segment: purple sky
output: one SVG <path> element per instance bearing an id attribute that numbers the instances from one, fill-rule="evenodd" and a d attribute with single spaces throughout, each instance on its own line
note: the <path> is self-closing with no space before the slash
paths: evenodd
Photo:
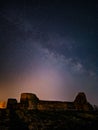
<path id="1" fill-rule="evenodd" d="M 93 104 L 98 104 L 98 58 L 97 60 L 98 52 L 98 44 L 97 31 L 98 27 L 97 22 L 97 9 L 98 3 L 94 1 L 87 2 L 81 1 L 77 2 L 73 1 L 65 2 L 61 0 L 57 0 L 49 1 L 45 2 L 44 0 L 34 0 L 26 1 L 28 0 L 23 0 L 23 2 L 18 1 L 14 1 L 14 2 L 10 0 L 9 2 L 0 1 L 0 49 L 0 97 L 1 100 L 5 100 L 9 97 L 16 97 L 19 101 L 20 93 L 26 92 L 35 93 L 40 99 L 49 100 L 64 100 L 73 101 L 77 93 L 81 91 L 86 93 L 88 100 Z"/>

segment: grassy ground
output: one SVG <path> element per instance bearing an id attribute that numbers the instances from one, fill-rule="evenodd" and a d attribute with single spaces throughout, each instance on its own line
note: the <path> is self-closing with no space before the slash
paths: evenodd
<path id="1" fill-rule="evenodd" d="M 89 129 L 98 130 L 98 112 L 92 112 L 74 111 L 39 111 L 15 110 L 8 110 L 4 109 L 6 110 L 0 110 L 0 130 L 75 130 L 82 130 L 86 128 Z"/>

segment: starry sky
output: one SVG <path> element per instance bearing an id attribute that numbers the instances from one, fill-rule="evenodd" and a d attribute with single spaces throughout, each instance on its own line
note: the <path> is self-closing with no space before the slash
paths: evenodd
<path id="1" fill-rule="evenodd" d="M 16 0 L 1 0 L 0 3 L 0 100 L 5 100 L 9 97 L 17 98 L 19 101 L 20 94 L 23 92 L 27 92 L 36 93 L 40 99 L 48 100 L 52 100 L 73 101 L 78 92 L 85 92 L 88 100 L 93 104 L 98 104 L 98 39 L 97 35 L 98 25 L 98 2 L 94 0 L 84 0 L 77 1 L 69 0 L 64 2 L 64 0 L 24 0 L 20 1 Z"/>

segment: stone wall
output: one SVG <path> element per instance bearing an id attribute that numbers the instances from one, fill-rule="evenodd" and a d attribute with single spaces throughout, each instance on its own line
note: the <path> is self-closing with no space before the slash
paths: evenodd
<path id="1" fill-rule="evenodd" d="M 52 101 L 39 101 L 37 105 L 37 109 L 40 110 L 66 110 L 68 106 L 66 102 Z"/>
<path id="2" fill-rule="evenodd" d="M 88 102 L 85 94 L 83 93 L 79 93 L 76 97 L 74 101 L 75 102 L 69 102 L 53 101 L 45 101 L 39 100 L 35 94 L 29 93 L 23 93 L 21 94 L 20 103 L 19 102 L 18 104 L 16 99 L 8 99 L 7 108 L 13 108 L 33 110 L 79 110 L 88 111 L 93 110 L 93 109 L 92 105 Z"/>

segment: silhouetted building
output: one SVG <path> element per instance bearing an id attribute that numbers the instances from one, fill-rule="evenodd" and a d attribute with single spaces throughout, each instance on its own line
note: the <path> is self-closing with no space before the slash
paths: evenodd
<path id="1" fill-rule="evenodd" d="M 76 97 L 74 101 L 75 109 L 78 110 L 83 110 L 88 111 L 89 110 L 93 110 L 93 107 L 92 106 L 87 100 L 85 93 L 81 92 L 76 96 Z"/>
<path id="2" fill-rule="evenodd" d="M 9 98 L 7 102 L 7 108 L 10 109 L 17 109 L 17 104 L 18 104 L 16 99 L 10 98 Z"/>
<path id="3" fill-rule="evenodd" d="M 88 102 L 86 96 L 83 92 L 82 92 L 78 93 L 78 94 L 75 99 L 74 102 L 69 102 L 63 101 L 65 102 L 59 101 L 49 101 L 39 100 L 35 94 L 29 93 L 23 93 L 21 94 L 20 103 L 19 102 L 18 104 L 16 99 L 8 99 L 7 108 L 16 108 L 21 109 L 36 110 L 79 110 L 88 111 L 93 110 L 93 108 L 91 104 L 89 103 Z"/>

